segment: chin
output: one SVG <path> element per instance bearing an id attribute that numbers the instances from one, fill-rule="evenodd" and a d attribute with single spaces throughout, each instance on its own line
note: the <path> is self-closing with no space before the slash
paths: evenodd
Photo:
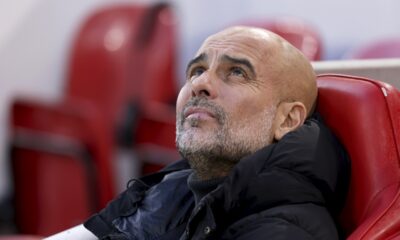
<path id="1" fill-rule="evenodd" d="M 216 142 L 213 135 L 208 133 L 190 133 L 186 132 L 185 134 L 181 136 L 178 140 L 181 147 L 195 149 L 205 148 L 212 147 Z"/>

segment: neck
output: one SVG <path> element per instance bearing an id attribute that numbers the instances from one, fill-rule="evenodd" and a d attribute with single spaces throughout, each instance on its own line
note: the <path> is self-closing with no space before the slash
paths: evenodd
<path id="1" fill-rule="evenodd" d="M 216 160 L 215 159 L 193 158 L 188 159 L 188 160 L 191 167 L 194 171 L 196 174 L 198 179 L 201 180 L 207 180 L 224 177 L 228 175 L 232 169 L 236 164 L 236 162 L 229 161 L 225 161 L 220 159 Z"/>
<path id="2" fill-rule="evenodd" d="M 200 180 L 196 174 L 194 171 L 188 178 L 188 179 L 187 183 L 189 188 L 192 192 L 194 195 L 196 206 L 202 198 L 209 193 L 214 190 L 217 186 L 223 182 L 224 178 L 224 177 L 210 179 L 208 180 Z"/>

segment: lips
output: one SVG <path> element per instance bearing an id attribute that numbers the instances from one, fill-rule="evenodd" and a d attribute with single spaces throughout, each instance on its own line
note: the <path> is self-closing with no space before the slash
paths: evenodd
<path id="1" fill-rule="evenodd" d="M 184 119 L 186 119 L 192 117 L 202 118 L 206 118 L 210 117 L 211 118 L 215 118 L 215 114 L 214 114 L 209 110 L 205 108 L 201 107 L 190 107 L 184 110 Z"/>

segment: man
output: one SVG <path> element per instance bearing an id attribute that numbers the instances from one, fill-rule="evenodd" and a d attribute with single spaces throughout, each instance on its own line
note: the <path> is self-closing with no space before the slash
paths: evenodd
<path id="1" fill-rule="evenodd" d="M 315 75 L 310 64 L 298 50 L 277 35 L 262 29 L 245 27 L 232 27 L 209 37 L 203 44 L 194 59 L 188 64 L 186 74 L 187 81 L 181 90 L 177 102 L 177 122 L 176 139 L 177 147 L 184 159 L 155 174 L 131 182 L 129 188 L 103 210 L 85 222 L 84 226 L 98 237 L 104 239 L 278 239 L 338 239 L 334 216 L 340 207 L 344 183 L 340 182 L 342 172 L 347 160 L 342 149 L 330 132 L 322 124 L 317 115 L 313 114 L 317 93 Z"/>

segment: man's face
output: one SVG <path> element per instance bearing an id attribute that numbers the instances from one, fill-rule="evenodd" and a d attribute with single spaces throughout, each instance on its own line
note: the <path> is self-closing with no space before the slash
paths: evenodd
<path id="1" fill-rule="evenodd" d="M 215 36 L 205 42 L 194 59 L 187 65 L 187 80 L 180 92 L 177 102 L 177 135 L 176 140 L 178 149 L 185 158 L 203 158 L 203 161 L 226 161 L 235 163 L 242 158 L 271 143 L 273 138 L 271 133 L 277 104 L 273 85 L 271 80 L 272 74 L 269 70 L 273 64 L 269 59 L 269 52 L 265 47 L 265 41 L 239 35 L 229 36 Z"/>

